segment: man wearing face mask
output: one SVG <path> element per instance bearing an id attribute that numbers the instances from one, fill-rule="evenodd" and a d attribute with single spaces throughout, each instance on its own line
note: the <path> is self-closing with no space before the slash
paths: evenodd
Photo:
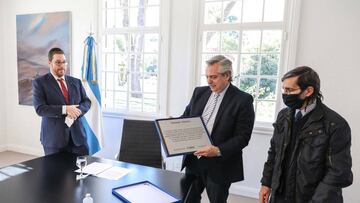
<path id="1" fill-rule="evenodd" d="M 284 75 L 282 79 L 283 100 L 287 107 L 281 110 L 274 125 L 274 133 L 271 141 L 267 159 L 264 165 L 262 181 L 261 179 L 262 186 L 259 193 L 259 201 L 262 203 L 284 203 L 307 202 L 318 203 L 322 202 L 331 203 L 343 203 L 342 188 L 352 185 L 353 177 L 351 169 L 352 161 L 350 152 L 351 140 L 351 131 L 349 126 L 345 119 L 322 103 L 322 95 L 320 89 L 320 80 L 318 75 L 314 70 L 309 67 L 304 66 L 295 68 Z"/>

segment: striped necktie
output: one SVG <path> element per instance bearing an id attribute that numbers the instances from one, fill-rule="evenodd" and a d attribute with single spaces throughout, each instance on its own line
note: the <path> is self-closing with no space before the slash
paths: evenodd
<path id="1" fill-rule="evenodd" d="M 215 93 L 212 96 L 212 97 L 209 104 L 203 113 L 202 116 L 205 123 L 205 125 L 207 125 L 210 119 L 214 112 L 218 99 L 220 95 L 221 94 Z"/>

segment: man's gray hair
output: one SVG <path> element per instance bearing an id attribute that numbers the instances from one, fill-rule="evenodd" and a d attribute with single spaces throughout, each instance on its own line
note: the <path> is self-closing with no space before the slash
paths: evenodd
<path id="1" fill-rule="evenodd" d="M 214 56 L 205 62 L 208 66 L 219 63 L 219 73 L 224 74 L 228 74 L 230 78 L 229 81 L 230 83 L 232 80 L 232 71 L 233 73 L 232 67 L 232 63 L 229 59 L 222 55 L 218 55 Z"/>

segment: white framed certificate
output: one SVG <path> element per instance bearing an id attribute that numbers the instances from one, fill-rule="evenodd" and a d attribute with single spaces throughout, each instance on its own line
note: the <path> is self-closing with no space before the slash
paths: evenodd
<path id="1" fill-rule="evenodd" d="M 193 153 L 202 147 L 213 144 L 211 139 L 204 123 L 201 117 L 197 116 L 198 117 L 186 117 L 176 118 L 160 119 L 156 119 L 155 122 L 158 132 L 160 138 L 164 146 L 167 156 L 173 156 Z"/>

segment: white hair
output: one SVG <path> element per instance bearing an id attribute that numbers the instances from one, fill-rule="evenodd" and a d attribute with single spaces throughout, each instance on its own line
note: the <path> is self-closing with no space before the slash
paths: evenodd
<path id="1" fill-rule="evenodd" d="M 219 73 L 224 74 L 228 74 L 230 78 L 229 81 L 230 83 L 232 80 L 232 71 L 233 73 L 232 67 L 232 63 L 229 59 L 222 55 L 217 55 L 215 56 L 214 56 L 208 60 L 206 62 L 208 66 L 211 65 L 215 64 L 219 64 Z"/>

